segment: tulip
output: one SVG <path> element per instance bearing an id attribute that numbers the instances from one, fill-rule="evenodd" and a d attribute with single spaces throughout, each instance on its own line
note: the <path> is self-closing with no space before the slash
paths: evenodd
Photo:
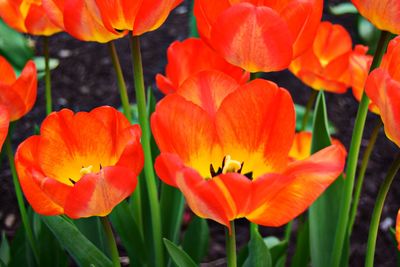
<path id="1" fill-rule="evenodd" d="M 322 22 L 319 26 L 313 45 L 302 55 L 293 61 L 289 67 L 290 71 L 306 84 L 316 90 L 324 90 L 336 93 L 345 93 L 351 85 L 351 76 L 349 70 L 349 57 L 352 52 L 352 41 L 350 35 L 345 28 L 339 25 L 328 22 Z"/>
<path id="2" fill-rule="evenodd" d="M 353 3 L 357 8 L 361 15 L 367 19 L 379 29 L 391 32 L 395 34 L 400 34 L 400 2 L 397 0 L 352 0 Z"/>
<path id="3" fill-rule="evenodd" d="M 31 0 L 22 0 L 18 1 L 10 0 L 0 0 L 0 18 L 4 20 L 9 26 L 16 30 L 20 32 L 27 33 L 35 35 L 40 35 L 49 36 L 61 31 L 63 30 L 51 22 L 45 12 L 43 8 L 41 0 L 29 1 Z"/>
<path id="4" fill-rule="evenodd" d="M 377 107 L 384 125 L 384 129 L 387 137 L 400 147 L 400 105 L 399 107 L 400 99 L 400 73 L 398 67 L 400 63 L 400 38 L 397 37 L 389 43 L 388 49 L 382 60 L 381 66 L 371 72 L 367 79 L 365 91 L 368 96 Z"/>
<path id="5" fill-rule="evenodd" d="M 398 250 L 400 250 L 400 209 L 399 209 L 396 220 L 396 224 L 395 235 L 398 245 Z"/>
<path id="6" fill-rule="evenodd" d="M 37 89 L 37 78 L 36 67 L 32 60 L 28 62 L 21 73 L 21 75 L 17 78 L 13 69 L 6 59 L 0 56 L 0 74 L 1 72 L 0 81 L 0 149 L 7 134 L 10 121 L 14 121 L 19 119 L 31 110 L 36 99 Z"/>
<path id="7" fill-rule="evenodd" d="M 293 144 L 289 152 L 289 156 L 291 160 L 303 160 L 311 156 L 312 134 L 311 132 L 303 131 L 304 132 L 300 132 L 296 133 L 294 139 Z M 343 144 L 338 140 L 334 138 L 332 138 L 332 144 L 334 144 L 339 147 L 345 152 L 345 148 Z"/>
<path id="8" fill-rule="evenodd" d="M 280 226 L 291 220 L 305 210 L 338 176 L 344 168 L 345 153 L 340 147 L 333 145 L 318 152 L 305 160 L 290 162 L 288 155 L 293 142 L 295 127 L 295 114 L 293 102 L 288 92 L 271 82 L 259 79 L 254 80 L 244 85 L 239 85 L 235 80 L 223 73 L 214 71 L 205 71 L 192 76 L 175 93 L 167 95 L 157 106 L 151 118 L 151 127 L 156 141 L 161 152 L 155 163 L 155 168 L 158 175 L 164 182 L 181 190 L 193 212 L 202 218 L 209 218 L 229 227 L 229 222 L 235 219 L 244 217 L 257 224 L 268 226 Z"/>
<path id="9" fill-rule="evenodd" d="M 134 35 L 140 35 L 146 32 L 152 31 L 160 27 L 167 17 L 172 9 L 176 7 L 183 0 L 151 0 L 141 1 L 119 0 L 105 1 L 107 0 L 43 0 L 43 4 L 50 19 L 57 25 L 63 28 L 75 38 L 86 41 L 94 41 L 104 43 L 125 36 L 128 31 L 132 31 Z"/>
<path id="10" fill-rule="evenodd" d="M 137 177 L 143 167 L 143 153 L 140 143 L 141 132 L 138 125 L 130 125 L 129 121 L 118 111 L 111 107 L 104 106 L 95 109 L 90 112 L 79 112 L 75 114 L 70 110 L 66 109 L 52 113 L 43 121 L 40 131 L 40 135 L 32 136 L 21 143 L 16 152 L 15 162 L 21 186 L 28 201 L 36 212 L 43 215 L 54 215 L 65 214 L 72 218 L 77 218 L 93 216 L 107 216 L 115 206 L 131 194 L 135 189 L 137 182 Z"/>
<path id="11" fill-rule="evenodd" d="M 241 67 L 247 71 L 252 72 L 281 70 L 287 68 L 291 60 L 304 52 L 311 45 L 322 15 L 323 0 L 307 0 L 303 1 L 295 0 L 274 1 L 252 0 L 221 0 L 215 1 L 199 0 L 195 2 L 194 11 L 200 35 L 207 43 L 230 63 Z"/>
<path id="12" fill-rule="evenodd" d="M 232 65 L 227 62 L 219 55 L 209 48 L 201 39 L 190 38 L 181 42 L 177 41 L 173 42 L 169 47 L 167 51 L 168 61 L 166 68 L 166 76 L 157 73 L 156 79 L 158 88 L 165 94 L 174 93 L 184 81 L 192 75 L 204 70 L 216 70 L 224 72 L 229 75 L 240 83 L 246 83 L 249 79 L 249 73 L 245 72 L 240 68 Z"/>

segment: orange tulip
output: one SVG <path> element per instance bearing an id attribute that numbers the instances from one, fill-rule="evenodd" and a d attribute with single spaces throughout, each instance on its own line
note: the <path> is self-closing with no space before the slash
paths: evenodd
<path id="1" fill-rule="evenodd" d="M 173 42 L 169 47 L 167 53 L 168 59 L 168 63 L 166 67 L 166 76 L 157 73 L 156 79 L 158 88 L 165 94 L 174 93 L 188 77 L 201 71 L 208 70 L 216 70 L 224 72 L 229 75 L 240 83 L 246 83 L 249 79 L 249 73 L 245 72 L 240 68 L 232 65 L 227 62 L 220 56 L 208 47 L 201 39 L 190 38 L 181 42 L 177 41 Z"/>
<path id="2" fill-rule="evenodd" d="M 382 119 L 387 137 L 399 146 L 400 146 L 400 75 L 399 67 L 400 61 L 400 37 L 395 37 L 389 44 L 387 52 L 384 56 L 380 67 L 371 72 L 366 81 L 366 93 L 371 100 L 377 107 Z"/>
<path id="3" fill-rule="evenodd" d="M 88 41 L 94 41 L 104 43 L 124 36 L 128 31 L 132 31 L 134 35 L 139 35 L 157 29 L 165 21 L 171 10 L 177 6 L 183 0 L 148 0 L 144 1 L 116 0 L 109 1 L 103 0 L 43 0 L 44 6 L 51 20 L 77 39 Z"/>
<path id="4" fill-rule="evenodd" d="M 353 3 L 357 8 L 360 13 L 379 29 L 388 31 L 396 34 L 400 34 L 400 2 L 397 0 L 352 0 Z"/>
<path id="5" fill-rule="evenodd" d="M 41 0 L 0 0 L 0 16 L 9 26 L 18 31 L 35 35 L 43 35 L 48 36 L 58 32 L 62 31 L 62 29 L 51 22 L 45 12 L 43 8 Z"/>
<path id="6" fill-rule="evenodd" d="M 289 67 L 290 71 L 306 84 L 316 90 L 323 90 L 336 93 L 345 93 L 351 85 L 352 80 L 349 70 L 349 58 L 352 53 L 352 41 L 350 36 L 346 29 L 340 25 L 332 24 L 329 22 L 322 22 L 319 26 L 316 37 L 313 44 L 304 54 L 293 61 Z"/>
<path id="7" fill-rule="evenodd" d="M 281 70 L 287 68 L 291 60 L 304 52 L 311 44 L 322 15 L 323 0 L 284 0 L 278 1 L 256 0 L 221 0 L 215 1 L 199 0 L 195 2 L 194 10 L 200 35 L 210 46 L 224 57 L 230 63 L 241 67 L 250 72 Z"/>
<path id="8" fill-rule="evenodd" d="M 17 149 L 15 160 L 17 170 L 21 186 L 28 201 L 37 213 L 45 215 L 52 215 L 65 214 L 72 218 L 108 215 L 114 207 L 133 192 L 137 183 L 137 177 L 143 166 L 143 153 L 140 143 L 141 132 L 138 125 L 130 125 L 129 121 L 118 111 L 111 107 L 104 106 L 95 109 L 90 112 L 79 112 L 75 114 L 70 110 L 64 109 L 59 112 L 53 112 L 43 121 L 39 135 L 27 138 Z"/>
<path id="9" fill-rule="evenodd" d="M 296 132 L 294 139 L 291 149 L 289 152 L 289 158 L 292 160 L 303 160 L 311 156 L 312 137 L 312 133 L 310 132 L 305 131 L 297 133 Z M 339 147 L 344 151 L 346 151 L 346 150 L 342 143 L 338 140 L 334 138 L 332 138 L 332 144 L 333 144 Z"/>
<path id="10" fill-rule="evenodd" d="M 36 99 L 37 89 L 37 78 L 36 67 L 33 61 L 28 61 L 20 76 L 17 78 L 13 69 L 6 59 L 0 56 L 0 74 L 1 72 L 0 81 L 0 149 L 7 135 L 9 122 L 17 120 L 30 111 Z"/>
<path id="11" fill-rule="evenodd" d="M 305 210 L 337 177 L 344 169 L 345 153 L 340 147 L 333 145 L 301 161 L 289 162 L 288 154 L 293 142 L 295 123 L 294 105 L 289 93 L 272 82 L 258 79 L 241 86 L 229 76 L 221 72 L 205 71 L 193 76 L 186 81 L 176 93 L 167 95 L 157 106 L 151 118 L 151 127 L 161 153 L 156 160 L 155 167 L 157 174 L 165 183 L 178 188 L 182 191 L 190 207 L 198 216 L 212 219 L 229 227 L 229 221 L 244 217 L 257 224 L 269 226 L 279 226 L 286 223 Z"/>
<path id="12" fill-rule="evenodd" d="M 395 236 L 398 243 L 398 250 L 400 250 L 400 208 L 397 215 L 396 223 Z"/>

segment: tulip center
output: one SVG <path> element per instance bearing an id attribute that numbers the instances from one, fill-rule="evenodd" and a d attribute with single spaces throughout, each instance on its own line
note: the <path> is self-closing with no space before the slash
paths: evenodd
<path id="1" fill-rule="evenodd" d="M 82 167 L 79 172 L 79 173 L 81 176 L 81 177 L 87 174 L 89 174 L 94 172 L 97 170 L 94 170 L 93 165 L 88 165 L 87 167 L 83 166 Z M 73 185 L 80 179 L 75 179 L 69 178 L 69 180 Z M 102 168 L 100 164 L 100 166 L 100 171 Z"/>
<path id="2" fill-rule="evenodd" d="M 221 167 L 219 167 L 216 172 L 212 164 L 210 164 L 210 172 L 212 178 L 221 174 L 233 173 L 237 173 L 241 174 L 241 172 L 243 168 L 244 162 L 242 162 L 232 159 L 230 155 L 226 155 L 223 159 L 222 162 Z M 252 179 L 252 172 L 249 172 L 243 175 L 247 177 L 247 178 Z"/>

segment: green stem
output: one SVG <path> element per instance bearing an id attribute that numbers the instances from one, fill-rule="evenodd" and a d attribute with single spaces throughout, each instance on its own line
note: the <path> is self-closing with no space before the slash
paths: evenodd
<path id="1" fill-rule="evenodd" d="M 141 56 L 140 41 L 139 37 L 131 35 L 130 40 L 131 43 L 133 70 L 137 105 L 138 109 L 139 120 L 142 130 L 142 143 L 145 159 L 144 170 L 146 178 L 147 187 L 149 198 L 150 209 L 152 225 L 152 229 L 156 266 L 164 266 L 164 261 L 162 241 L 161 228 L 160 207 L 158 199 L 158 193 L 155 174 L 154 173 L 152 156 L 150 142 L 151 138 L 149 123 L 147 114 L 144 81 Z"/>
<path id="2" fill-rule="evenodd" d="M 236 247 L 236 243 L 235 228 L 234 221 L 232 221 L 231 220 L 230 225 L 231 228 L 230 233 L 228 228 L 226 228 L 226 246 L 227 262 L 227 266 L 230 267 L 235 267 L 237 266 Z"/>
<path id="3" fill-rule="evenodd" d="M 300 131 L 304 131 L 306 128 L 309 116 L 311 109 L 315 102 L 315 100 L 318 94 L 318 91 L 316 90 L 311 89 L 312 91 L 310 96 L 306 104 L 306 107 L 305 112 L 303 117 Z"/>
<path id="4" fill-rule="evenodd" d="M 52 111 L 52 101 L 51 82 L 51 77 L 49 61 L 50 60 L 49 53 L 49 37 L 45 36 L 43 40 L 43 46 L 45 61 L 45 90 L 46 110 L 46 114 L 49 115 Z"/>
<path id="5" fill-rule="evenodd" d="M 357 214 L 357 210 L 360 198 L 361 191 L 364 179 L 365 174 L 368 164 L 369 160 L 378 136 L 380 130 L 382 126 L 382 122 L 379 118 L 378 121 L 374 128 L 372 133 L 367 147 L 364 153 L 358 176 L 354 194 L 353 201 L 351 209 L 349 222 L 348 233 L 349 237 L 351 235 L 355 220 Z"/>
<path id="6" fill-rule="evenodd" d="M 344 247 L 344 241 L 346 238 L 347 233 L 350 208 L 351 204 L 358 158 L 364 127 L 368 111 L 369 100 L 364 91 L 359 106 L 355 122 L 347 163 L 346 176 L 342 201 L 341 200 L 338 221 L 338 226 L 336 230 L 335 239 L 333 247 L 331 263 L 331 267 L 338 267 L 341 261 L 342 253 L 342 249 Z M 382 31 L 381 34 L 377 49 L 374 56 L 373 61 L 370 68 L 370 72 L 379 66 L 391 36 L 390 32 Z"/>
<path id="7" fill-rule="evenodd" d="M 131 109 L 129 101 L 127 89 L 123 74 L 118 56 L 115 45 L 116 44 L 112 41 L 108 43 L 108 47 L 112 62 L 114 68 L 117 76 L 117 86 L 118 86 L 124 114 L 131 123 L 132 123 L 132 116 Z"/>
<path id="8" fill-rule="evenodd" d="M 367 246 L 366 254 L 365 267 L 373 267 L 376 242 L 379 225 L 381 215 L 386 197 L 392 183 L 397 173 L 400 168 L 400 153 L 399 153 L 389 169 L 386 177 L 380 188 L 375 204 L 373 212 L 369 229 L 368 241 Z"/>
<path id="9" fill-rule="evenodd" d="M 12 175 L 13 182 L 16 196 L 21 218 L 26 234 L 27 238 L 32 250 L 36 262 L 40 267 L 40 261 L 38 249 L 35 242 L 31 226 L 30 225 L 29 220 L 25 206 L 24 202 L 23 195 L 19 182 L 15 166 L 14 159 L 14 155 L 12 150 L 11 141 L 11 133 L 7 137 L 4 145 L 5 145 L 6 154 L 7 154 Z"/>
<path id="10" fill-rule="evenodd" d="M 259 226 L 258 225 L 254 223 L 250 223 L 250 234 L 252 238 L 254 235 L 255 234 L 257 234 L 259 230 Z"/>
<path id="11" fill-rule="evenodd" d="M 101 222 L 106 236 L 108 248 L 112 259 L 113 265 L 115 267 L 119 267 L 121 266 L 119 258 L 119 254 L 117 246 L 112 229 L 112 228 L 108 219 L 108 217 L 100 217 Z"/>

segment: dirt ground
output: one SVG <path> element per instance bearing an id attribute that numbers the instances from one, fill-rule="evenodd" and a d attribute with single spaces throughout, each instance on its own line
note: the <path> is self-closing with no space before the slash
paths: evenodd
<path id="1" fill-rule="evenodd" d="M 119 107 L 120 103 L 115 76 L 106 45 L 95 43 L 80 42 L 65 34 L 58 34 L 50 39 L 51 56 L 60 59 L 60 66 L 52 72 L 53 97 L 55 110 L 67 107 L 76 111 L 81 110 L 88 111 L 97 106 L 108 105 Z M 385 176 L 387 170 L 395 155 L 399 150 L 393 143 L 389 141 L 381 131 L 367 171 L 358 213 L 351 242 L 351 266 L 363 266 L 370 218 L 379 186 Z M 145 34 L 142 39 L 143 60 L 146 85 L 153 88 L 157 96 L 161 97 L 155 85 L 154 78 L 157 73 L 163 72 L 166 61 L 166 49 L 173 40 L 182 40 L 188 36 L 188 4 L 186 3 L 173 11 L 167 22 L 156 32 Z M 396 258 L 396 250 L 390 235 L 389 228 L 394 226 L 396 213 L 399 207 L 400 184 L 396 179 L 387 198 L 381 222 L 380 232 L 378 238 L 376 258 L 376 266 L 388 267 L 395 266 Z M 350 91 L 344 95 L 326 94 L 329 117 L 337 129 L 336 135 L 348 149 L 357 108 L 357 103 Z M 1 185 L 0 190 L 0 229 L 4 231 L 11 237 L 19 224 L 18 210 L 11 180 L 11 175 L 7 164 L 4 159 L 0 172 Z M 35 124 L 40 124 L 45 115 L 44 94 L 44 84 L 42 80 L 39 85 L 38 99 L 32 111 L 17 123 L 13 143 L 16 145 L 32 133 Z M 309 97 L 311 91 L 287 71 L 267 74 L 266 77 L 276 82 L 290 91 L 295 102 L 304 105 Z M 223 227 L 213 222 L 209 222 L 211 229 L 211 244 L 207 261 L 214 261 L 224 256 L 224 231 Z M 118 51 L 128 87 L 130 99 L 134 102 L 134 96 L 131 69 L 129 44 L 126 38 L 116 42 Z M 336 17 L 325 14 L 324 19 L 343 24 L 355 37 L 355 17 L 351 15 Z M 372 129 L 378 117 L 369 113 L 363 140 L 361 154 L 365 148 Z M 244 244 L 248 238 L 248 228 L 245 221 L 240 221 L 237 225 L 238 245 Z M 261 232 L 265 235 L 275 235 L 282 236 L 283 228 L 274 229 L 270 228 L 263 228 Z M 34 38 L 38 48 L 37 54 L 41 53 L 41 38 Z M 341 1 L 325 1 L 331 4 Z"/>

